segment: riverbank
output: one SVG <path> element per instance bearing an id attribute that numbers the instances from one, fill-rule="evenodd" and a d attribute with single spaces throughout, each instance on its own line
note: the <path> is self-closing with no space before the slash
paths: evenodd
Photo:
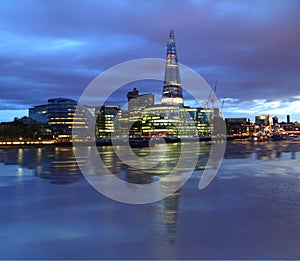
<path id="1" fill-rule="evenodd" d="M 33 147 L 56 146 L 73 146 L 73 142 L 71 141 L 44 140 L 37 141 L 0 141 L 0 148 L 6 148 Z M 117 138 L 113 139 L 107 138 L 102 139 L 97 139 L 95 142 L 97 146 L 104 146 L 121 145 L 119 146 L 128 144 L 128 138 Z M 179 143 L 183 140 L 186 142 L 195 142 L 195 138 L 186 138 L 182 139 L 177 137 L 159 137 L 157 138 L 152 138 L 153 141 L 158 144 L 161 143 Z M 150 137 L 129 137 L 129 143 L 131 147 L 144 147 L 149 146 Z M 199 137 L 199 141 L 210 141 L 212 140 L 210 136 L 202 136 L 204 137 Z M 90 145 L 91 141 L 83 142 L 77 142 L 77 144 L 85 144 Z"/>
<path id="2" fill-rule="evenodd" d="M 44 140 L 36 140 L 22 141 L 0 141 L 0 149 L 7 148 L 11 148 L 34 147 L 57 146 L 73 146 L 73 142 L 71 141 Z M 142 147 L 149 146 L 150 139 L 154 140 L 155 143 L 179 143 L 183 140 L 185 142 L 195 142 L 196 138 L 189 138 L 167 137 L 156 137 L 152 138 L 148 137 L 130 137 L 129 142 L 131 147 Z M 97 139 L 95 142 L 97 146 L 105 146 L 120 145 L 124 145 L 128 143 L 128 138 L 117 138 L 113 139 L 109 138 L 104 138 L 102 139 Z M 229 140 L 247 140 L 249 137 L 241 136 L 243 137 L 237 136 L 227 136 L 226 139 Z M 213 140 L 211 136 L 199 136 L 198 140 L 201 142 L 209 141 Z M 224 140 L 224 137 L 216 137 L 213 139 L 220 139 Z M 86 144 L 90 146 L 90 140 Z M 83 140 L 81 144 L 85 144 Z"/>
<path id="3" fill-rule="evenodd" d="M 13 148 L 32 147 L 36 147 L 53 146 L 72 146 L 72 142 L 59 142 L 51 140 L 39 140 L 37 141 L 0 141 L 0 148 Z"/>

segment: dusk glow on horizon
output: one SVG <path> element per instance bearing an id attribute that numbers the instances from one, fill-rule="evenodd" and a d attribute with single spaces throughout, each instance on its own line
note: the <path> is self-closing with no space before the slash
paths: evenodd
<path id="1" fill-rule="evenodd" d="M 166 58 L 166 44 L 170 30 L 174 29 L 179 62 L 198 72 L 209 84 L 212 89 L 217 79 L 219 82 L 216 92 L 220 104 L 226 96 L 223 111 L 223 117 L 248 117 L 252 119 L 257 115 L 279 116 L 279 121 L 286 121 L 286 115 L 291 115 L 291 121 L 300 121 L 300 79 L 299 75 L 300 61 L 300 0 L 276 1 L 272 0 L 260 1 L 207 1 L 203 0 L 169 1 L 139 1 L 135 0 L 119 1 L 45 1 L 27 0 L 13 1 L 5 0 L 0 2 L 0 32 L 1 36 L 0 61 L 1 74 L 0 81 L 1 94 L 0 101 L 0 121 L 10 121 L 25 114 L 27 109 L 32 106 L 47 103 L 48 98 L 63 97 L 77 100 L 90 82 L 102 72 L 113 66 L 126 61 L 143 58 Z M 149 92 L 149 86 L 135 86 L 143 93 Z M 155 86 L 156 94 L 161 94 L 163 87 Z M 126 96 L 121 96 L 119 100 L 126 100 Z"/>

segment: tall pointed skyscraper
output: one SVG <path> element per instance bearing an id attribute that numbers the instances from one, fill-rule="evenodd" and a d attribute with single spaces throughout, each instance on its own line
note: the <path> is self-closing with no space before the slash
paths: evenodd
<path id="1" fill-rule="evenodd" d="M 169 39 L 167 43 L 166 67 L 165 70 L 164 83 L 162 97 L 162 104 L 169 105 L 183 105 L 183 100 L 181 83 L 179 71 L 178 62 L 175 43 L 174 31 L 172 30 L 171 30 L 169 35 Z"/>

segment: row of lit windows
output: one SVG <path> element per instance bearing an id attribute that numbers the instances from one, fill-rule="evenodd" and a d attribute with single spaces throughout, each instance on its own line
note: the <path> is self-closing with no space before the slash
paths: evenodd
<path id="1" fill-rule="evenodd" d="M 83 125 L 79 126 L 69 125 L 68 128 L 71 129 L 71 128 L 74 129 L 72 128 L 81 129 L 86 129 L 89 127 L 87 126 L 81 126 Z"/>
<path id="2" fill-rule="evenodd" d="M 52 115 L 56 117 L 60 115 L 75 115 L 75 111 L 67 111 L 61 110 L 63 111 L 48 111 L 47 115 L 48 113 L 48 115 Z"/>
<path id="3" fill-rule="evenodd" d="M 57 124 L 58 125 L 63 125 L 63 124 L 67 125 L 71 125 L 75 123 L 78 124 L 86 124 L 86 122 L 76 122 L 78 121 L 74 122 L 73 121 L 71 122 L 66 122 L 62 121 L 60 122 L 56 122 L 52 121 L 54 122 L 49 122 L 49 124 L 53 125 Z"/>

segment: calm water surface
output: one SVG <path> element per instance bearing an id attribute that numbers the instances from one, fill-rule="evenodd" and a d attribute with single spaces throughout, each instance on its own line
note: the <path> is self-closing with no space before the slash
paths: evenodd
<path id="1" fill-rule="evenodd" d="M 202 144 L 198 165 L 192 176 L 178 192 L 159 202 L 143 205 L 131 205 L 115 202 L 101 195 L 89 185 L 78 169 L 71 147 L 4 149 L 0 151 L 0 259 L 300 259 L 300 144 L 280 142 L 264 144 L 229 143 L 220 170 L 211 184 L 204 190 L 198 190 L 198 183 L 209 154 L 210 145 Z M 104 147 L 99 149 L 101 157 L 113 173 L 122 173 L 124 166 L 114 154 L 111 147 Z M 130 168 L 126 168 L 126 179 L 133 183 L 146 183 L 151 181 L 155 175 L 145 174 Z M 168 162 L 160 164 L 160 169 L 171 168 L 178 155 L 170 152 Z M 144 154 L 146 149 L 137 149 L 137 154 Z M 170 151 L 176 151 L 176 146 L 170 145 Z"/>

